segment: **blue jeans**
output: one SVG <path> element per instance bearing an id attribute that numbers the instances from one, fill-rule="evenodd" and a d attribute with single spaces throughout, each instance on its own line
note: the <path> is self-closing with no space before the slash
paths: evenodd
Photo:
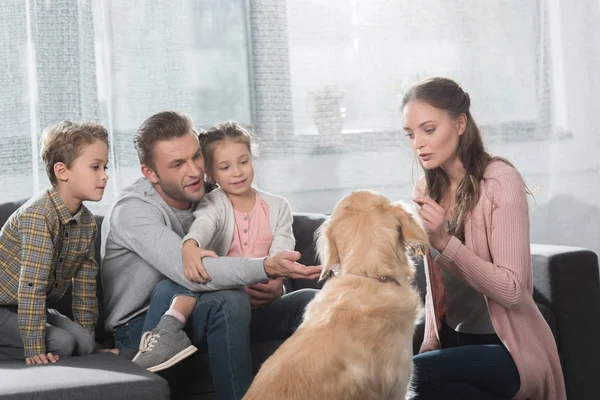
<path id="1" fill-rule="evenodd" d="M 443 326 L 441 338 L 443 349 L 417 355 L 413 357 L 414 372 L 413 387 L 416 394 L 415 400 L 427 400 L 431 399 L 440 400 L 490 400 L 511 399 L 518 391 L 520 387 L 520 376 L 512 357 L 504 345 L 495 343 L 500 342 L 496 335 L 458 335 L 447 326 Z M 481 337 L 496 336 L 488 341 L 493 344 L 479 344 Z M 457 338 L 467 336 L 466 341 Z"/>
<path id="2" fill-rule="evenodd" d="M 207 347 L 209 360 L 215 388 L 220 399 L 241 399 L 247 390 L 253 378 L 250 348 L 250 341 L 262 341 L 288 338 L 301 323 L 305 307 L 315 294 L 316 290 L 306 289 L 290 293 L 262 308 L 251 310 L 248 293 L 240 289 L 198 293 L 193 292 L 169 280 L 163 280 L 157 284 L 151 297 L 149 309 L 145 316 L 138 316 L 115 332 L 115 340 L 119 348 L 137 349 L 143 332 L 149 331 L 157 325 L 161 317 L 169 308 L 173 298 L 178 295 L 189 295 L 197 298 L 197 304 L 188 322 L 186 329 L 193 344 L 202 349 Z"/>

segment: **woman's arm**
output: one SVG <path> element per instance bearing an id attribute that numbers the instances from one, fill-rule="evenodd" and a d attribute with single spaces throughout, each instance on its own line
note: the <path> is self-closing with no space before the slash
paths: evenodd
<path id="1" fill-rule="evenodd" d="M 529 235 L 529 220 L 528 207 L 524 182 L 519 174 L 515 169 L 511 169 L 500 176 L 492 178 L 487 182 L 489 186 L 481 196 L 489 196 L 492 201 L 490 235 L 487 239 L 490 251 L 492 262 L 485 261 L 459 241 L 456 237 L 452 237 L 436 260 L 439 267 L 459 277 L 479 292 L 508 308 L 516 306 L 526 292 L 526 285 L 531 275 L 531 261 Z"/>

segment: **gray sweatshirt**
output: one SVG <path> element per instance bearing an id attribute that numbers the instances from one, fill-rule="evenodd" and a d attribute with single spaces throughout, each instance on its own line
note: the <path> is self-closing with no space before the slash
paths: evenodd
<path id="1" fill-rule="evenodd" d="M 141 178 L 122 191 L 109 214 L 105 217 L 102 225 L 101 268 L 106 314 L 105 327 L 109 332 L 147 310 L 150 298 L 155 285 L 161 280 L 167 278 L 193 291 L 212 291 L 224 289 L 239 288 L 247 285 L 268 281 L 263 264 L 263 259 L 227 258 L 203 258 L 203 265 L 213 280 L 206 284 L 196 284 L 187 280 L 183 272 L 181 248 L 182 239 L 187 233 L 193 221 L 193 209 L 181 211 L 170 208 L 149 182 Z"/>

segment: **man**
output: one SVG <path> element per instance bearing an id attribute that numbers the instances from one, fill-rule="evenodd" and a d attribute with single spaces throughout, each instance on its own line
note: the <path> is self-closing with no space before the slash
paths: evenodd
<path id="1" fill-rule="evenodd" d="M 203 161 L 196 131 L 190 118 L 183 113 L 161 112 L 150 117 L 141 125 L 134 140 L 144 176 L 123 190 L 110 213 L 104 220 L 102 230 L 102 273 L 106 310 L 106 329 L 114 333 L 117 347 L 124 353 L 133 354 L 138 349 L 146 316 L 154 320 L 167 309 L 174 296 L 184 293 L 194 293 L 198 300 L 190 319 L 191 340 L 195 345 L 206 340 L 214 384 L 220 398 L 240 399 L 252 381 L 251 359 L 249 346 L 251 329 L 254 339 L 265 339 L 285 338 L 295 331 L 301 320 L 304 308 L 316 293 L 310 289 L 283 295 L 283 286 L 279 277 L 302 278 L 315 278 L 320 275 L 321 267 L 306 267 L 296 263 L 300 256 L 297 252 L 285 251 L 264 259 L 218 258 L 203 258 L 203 266 L 211 280 L 204 284 L 192 283 L 185 278 L 182 265 L 181 242 L 193 221 L 194 206 L 205 194 Z M 267 282 L 253 287 L 261 290 L 255 296 L 269 304 L 252 312 L 248 295 L 241 287 Z M 176 337 L 163 339 L 173 346 L 178 346 Z"/>

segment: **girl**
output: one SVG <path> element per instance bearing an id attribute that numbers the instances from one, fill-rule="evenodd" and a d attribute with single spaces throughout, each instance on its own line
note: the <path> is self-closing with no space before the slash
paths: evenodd
<path id="1" fill-rule="evenodd" d="M 252 185 L 254 178 L 253 158 L 256 148 L 252 135 L 244 128 L 234 122 L 225 122 L 200 133 L 199 138 L 209 182 L 218 186 L 199 202 L 194 213 L 194 221 L 183 241 L 182 247 L 184 271 L 186 278 L 193 282 L 204 283 L 210 280 L 201 262 L 201 258 L 222 256 L 252 258 L 264 258 L 284 250 L 294 251 L 295 243 L 292 228 L 293 217 L 288 202 L 283 198 L 255 189 Z M 182 329 L 196 306 L 197 297 L 190 295 L 178 295 L 173 300 L 169 309 L 152 331 L 144 333 L 140 349 L 133 361 L 153 372 L 168 368 L 193 354 L 197 349 L 191 342 Z M 260 283 L 244 288 L 250 297 L 250 305 L 254 308 L 265 306 L 286 293 L 281 279 L 274 279 L 266 283 Z M 163 339 L 159 340 L 161 330 L 167 330 L 171 335 L 163 335 Z"/>
<path id="2" fill-rule="evenodd" d="M 195 220 L 184 239 L 183 254 L 185 275 L 190 281 L 202 282 L 201 274 L 205 274 L 200 262 L 202 256 L 219 256 L 263 258 L 282 250 L 294 250 L 295 242 L 292 230 L 292 214 L 289 205 L 285 199 L 253 188 L 254 170 L 252 161 L 256 148 L 252 135 L 238 124 L 231 122 L 225 122 L 209 129 L 199 135 L 200 143 L 204 157 L 206 170 L 209 181 L 219 186 L 199 203 L 194 214 Z M 248 288 L 253 307 L 266 304 L 254 289 Z M 201 249 L 214 249 L 210 253 Z"/>
<path id="3" fill-rule="evenodd" d="M 418 356 L 414 357 L 416 376 L 414 384 L 418 399 L 531 399 L 535 400 L 566 399 L 563 376 L 553 335 L 534 302 L 529 237 L 529 221 L 526 186 L 521 176 L 507 160 L 492 156 L 485 151 L 479 130 L 471 115 L 469 95 L 453 80 L 442 78 L 433 78 L 411 88 L 403 97 L 402 108 L 406 135 L 426 174 L 415 185 L 413 201 L 419 206 L 419 212 L 427 229 L 432 248 L 426 262 L 427 284 L 425 336 Z"/>

